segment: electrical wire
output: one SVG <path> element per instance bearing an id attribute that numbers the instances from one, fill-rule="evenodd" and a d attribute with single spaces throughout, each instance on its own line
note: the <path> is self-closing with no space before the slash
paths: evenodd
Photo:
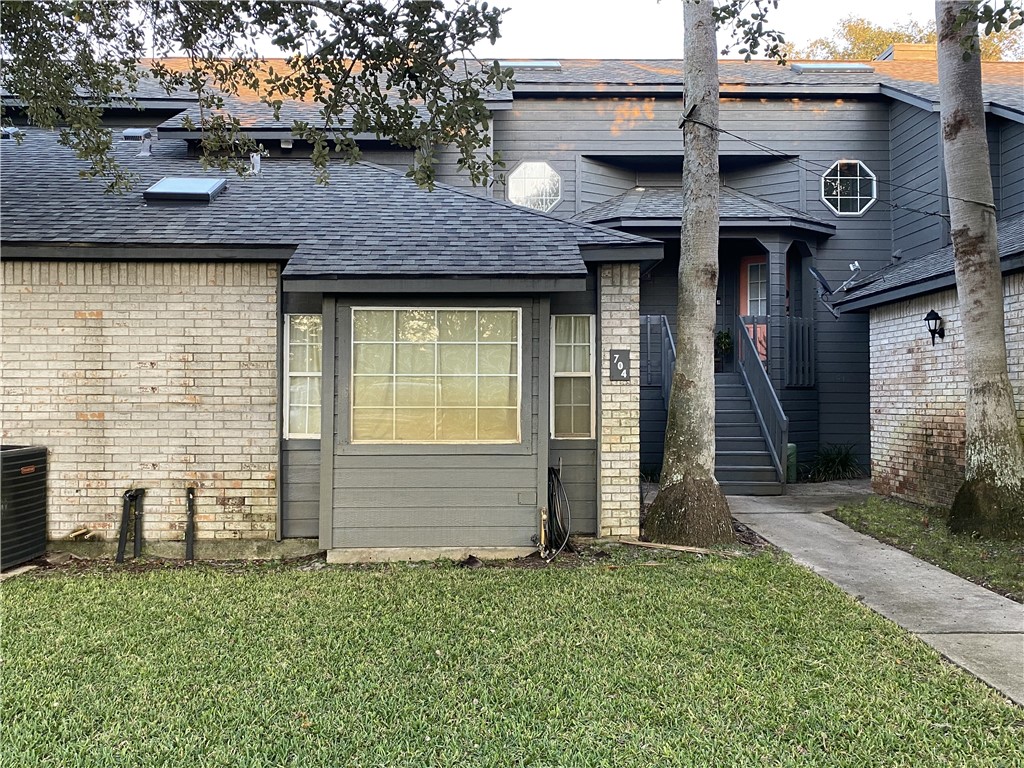
<path id="1" fill-rule="evenodd" d="M 548 494 L 549 510 L 546 534 L 549 550 L 549 554 L 541 553 L 545 560 L 550 563 L 565 549 L 569 541 L 571 525 L 571 511 L 568 497 L 560 478 L 558 469 L 549 466 L 548 479 Z M 564 521 L 563 518 L 563 503 L 564 505 Z M 557 550 L 551 552 L 557 545 Z"/>
<path id="2" fill-rule="evenodd" d="M 822 171 L 828 171 L 831 166 L 802 158 L 794 158 L 789 153 L 747 138 L 728 130 L 688 116 L 683 116 L 683 122 L 689 121 L 714 131 L 731 137 L 780 159 L 819 178 L 824 177 Z M 889 181 L 876 180 L 877 183 L 890 189 L 898 189 L 937 198 L 941 200 L 964 202 L 990 208 L 995 207 L 990 204 L 922 189 Z M 927 211 L 893 202 L 877 201 L 893 210 L 902 210 L 917 213 L 921 215 L 937 217 L 948 222 L 950 216 L 939 212 Z"/>

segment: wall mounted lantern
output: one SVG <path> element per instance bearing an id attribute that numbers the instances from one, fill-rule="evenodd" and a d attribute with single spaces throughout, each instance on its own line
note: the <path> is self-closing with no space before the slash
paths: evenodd
<path id="1" fill-rule="evenodd" d="M 932 344 L 934 346 L 936 337 L 944 340 L 945 332 L 943 319 L 933 308 L 924 318 L 931 336 Z"/>

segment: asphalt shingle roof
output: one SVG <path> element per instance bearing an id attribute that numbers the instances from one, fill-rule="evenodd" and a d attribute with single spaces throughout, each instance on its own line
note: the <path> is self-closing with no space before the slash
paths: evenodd
<path id="1" fill-rule="evenodd" d="M 643 188 L 639 187 L 611 198 L 576 215 L 572 219 L 594 223 L 620 219 L 668 219 L 681 220 L 683 208 L 683 194 L 681 188 Z M 778 218 L 802 221 L 834 230 L 834 225 L 792 208 L 777 204 L 731 188 L 723 186 L 720 191 L 719 208 L 721 221 L 725 224 L 730 220 Z"/>
<path id="2" fill-rule="evenodd" d="M 938 97 L 936 61 L 906 60 L 864 61 L 873 71 L 849 73 L 829 72 L 796 72 L 790 67 L 767 61 L 720 60 L 719 77 L 724 90 L 735 90 L 753 86 L 775 86 L 797 90 L 811 86 L 889 86 L 901 92 L 937 103 Z M 518 91 L 527 92 L 531 86 L 583 86 L 587 85 L 670 86 L 683 84 L 683 60 L 627 60 L 561 59 L 559 69 L 529 69 L 529 60 L 510 61 Z M 982 62 L 984 100 L 1024 112 L 1024 62 Z"/>
<path id="3" fill-rule="evenodd" d="M 244 178 L 216 172 L 203 174 L 196 159 L 188 157 L 182 140 L 154 141 L 153 157 L 138 158 L 138 144 L 119 144 L 115 150 L 122 164 L 140 177 L 134 189 L 126 195 L 105 194 L 102 182 L 79 179 L 78 172 L 85 166 L 49 132 L 29 129 L 22 145 L 4 142 L 0 151 L 0 234 L 5 245 L 21 243 L 296 247 L 284 275 L 290 277 L 565 277 L 586 274 L 580 246 L 620 248 L 657 245 L 653 241 L 543 214 L 441 185 L 431 193 L 418 187 L 401 173 L 369 164 L 332 163 L 330 186 L 317 186 L 308 159 L 265 159 L 261 176 Z M 165 176 L 207 176 L 227 177 L 227 190 L 210 204 L 145 202 L 141 191 Z"/>
<path id="4" fill-rule="evenodd" d="M 874 280 L 864 286 L 856 288 L 839 300 L 838 304 L 848 304 L 875 297 L 880 300 L 874 303 L 883 303 L 881 295 L 954 274 L 954 261 L 953 246 L 949 245 L 931 253 L 895 264 L 881 271 Z M 1024 213 L 997 221 L 999 258 L 1003 261 L 1024 254 Z"/>

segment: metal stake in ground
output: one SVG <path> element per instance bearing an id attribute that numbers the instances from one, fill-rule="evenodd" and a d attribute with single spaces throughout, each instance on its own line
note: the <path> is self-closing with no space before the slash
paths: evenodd
<path id="1" fill-rule="evenodd" d="M 189 561 L 194 561 L 195 521 L 195 487 L 187 487 L 187 517 L 185 529 L 185 559 Z"/>
<path id="2" fill-rule="evenodd" d="M 118 545 L 115 562 L 119 563 L 123 563 L 127 542 L 132 504 L 135 496 L 135 490 L 129 489 L 123 493 L 123 509 L 120 523 Z"/>
<path id="3" fill-rule="evenodd" d="M 141 552 L 143 535 L 143 498 L 145 494 L 145 489 L 139 489 L 135 490 L 135 511 L 134 528 L 133 551 L 133 557 L 137 559 L 141 556 Z"/>

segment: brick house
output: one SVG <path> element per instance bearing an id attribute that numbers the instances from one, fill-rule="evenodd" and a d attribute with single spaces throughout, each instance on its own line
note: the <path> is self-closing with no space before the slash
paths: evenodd
<path id="1" fill-rule="evenodd" d="M 966 374 L 962 334 L 951 246 L 889 268 L 866 286 L 849 294 L 840 304 L 844 311 L 867 311 L 870 317 L 872 482 L 875 491 L 925 505 L 949 506 L 963 480 L 965 433 Z M 1008 368 L 1015 398 L 1019 426 L 1024 432 L 1024 213 L 998 222 L 1000 259 L 1002 268 Z M 933 310 L 941 316 L 944 336 L 933 341 L 923 318 Z"/>
<path id="2" fill-rule="evenodd" d="M 315 186 L 307 162 L 265 160 L 260 174 L 238 179 L 200 173 L 183 140 L 162 139 L 146 157 L 127 141 L 117 146 L 120 161 L 140 178 L 137 188 L 126 195 L 104 195 L 101 183 L 78 180 L 79 161 L 48 132 L 27 129 L 23 144 L 5 143 L 2 150 L 4 442 L 42 444 L 50 449 L 50 536 L 56 540 L 83 526 L 114 538 L 123 490 L 144 487 L 146 540 L 180 540 L 185 523 L 185 487 L 196 487 L 200 553 L 252 552 L 256 542 L 300 538 L 343 558 L 365 557 L 370 551 L 428 547 L 437 552 L 523 553 L 533 549 L 540 507 L 546 502 L 550 444 L 556 425 L 598 440 L 601 460 L 591 480 L 600 501 L 599 530 L 604 535 L 637 534 L 639 390 L 635 380 L 595 382 L 596 360 L 619 348 L 635 359 L 639 341 L 638 274 L 661 257 L 661 244 L 644 238 L 571 221 L 447 187 L 426 192 L 396 171 L 366 163 L 333 165 L 330 186 Z M 165 200 L 158 189 L 177 180 L 210 184 L 210 191 Z M 551 370 L 565 350 L 578 364 L 570 377 Z M 574 400 L 554 396 L 563 379 L 583 393 Z M 593 304 L 577 300 L 590 280 Z"/>
<path id="3" fill-rule="evenodd" d="M 202 172 L 194 155 L 200 135 L 180 122 L 196 106 L 186 98 L 140 93 L 142 112 L 114 107 L 104 115 L 110 126 L 159 128 L 150 157 L 138 157 L 139 144 L 118 143 L 117 154 L 141 179 L 132 193 L 117 197 L 78 177 L 79 164 L 49 133 L 27 128 L 24 144 L 0 143 L 0 243 L 3 249 L 3 441 L 51 448 L 51 537 L 87 526 L 111 539 L 124 489 L 147 487 L 147 539 L 181 545 L 186 486 L 198 488 L 199 542 L 246 551 L 295 539 L 345 558 L 417 547 L 514 553 L 531 549 L 546 496 L 548 467 L 558 467 L 571 505 L 573 532 L 594 535 L 635 534 L 639 523 L 638 473 L 659 466 L 675 327 L 676 275 L 680 256 L 682 65 L 679 61 L 515 61 L 517 89 L 490 95 L 493 146 L 507 161 L 505 177 L 487 188 L 472 188 L 441 147 L 437 192 L 421 191 L 401 176 L 412 154 L 371 136 L 360 141 L 366 164 L 333 166 L 330 187 L 313 185 L 306 147 L 291 135 L 292 118 L 309 118 L 310 105 L 284 104 L 281 121 L 245 94 L 226 98 L 232 111 L 267 150 L 260 173 L 241 178 Z M 822 443 L 850 443 L 866 462 L 870 442 L 868 318 L 854 311 L 835 319 L 815 297 L 811 265 L 838 286 L 858 261 L 865 275 L 881 270 L 899 250 L 907 261 L 946 246 L 934 61 L 901 60 L 898 53 L 871 63 L 722 63 L 722 183 L 719 327 L 736 341 L 718 380 L 716 475 L 729 493 L 782 493 L 787 440 L 806 462 Z M 992 168 L 1001 215 L 1024 213 L 1024 63 L 984 64 Z M 206 182 L 197 200 L 171 200 L 144 193 L 163 178 Z M 613 375 L 612 354 L 628 364 L 625 379 Z"/>

